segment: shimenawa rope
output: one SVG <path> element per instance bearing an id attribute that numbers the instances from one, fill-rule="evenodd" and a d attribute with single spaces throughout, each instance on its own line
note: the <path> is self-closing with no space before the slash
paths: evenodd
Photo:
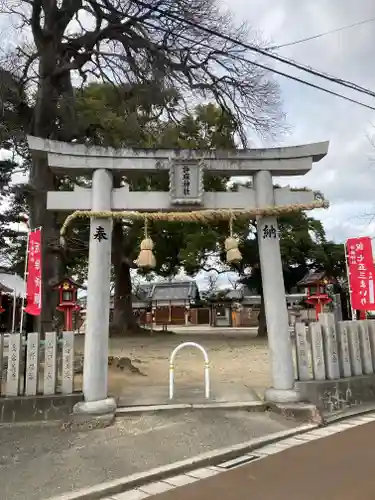
<path id="1" fill-rule="evenodd" d="M 211 209 L 181 212 L 147 212 L 125 211 L 75 211 L 66 218 L 60 230 L 60 235 L 64 236 L 69 225 L 76 219 L 95 217 L 105 219 L 111 218 L 114 219 L 143 220 L 153 221 L 184 222 L 199 222 L 204 224 L 208 224 L 215 221 L 225 221 L 240 219 L 253 219 L 259 216 L 279 216 L 283 214 L 329 207 L 329 203 L 325 200 L 321 200 L 306 204 L 294 204 L 261 208 L 256 208 L 236 210 L 223 209 L 211 210 Z"/>
<path id="2" fill-rule="evenodd" d="M 148 221 L 165 221 L 172 222 L 176 221 L 189 223 L 196 222 L 207 224 L 220 220 L 229 221 L 229 236 L 225 241 L 225 248 L 228 263 L 237 263 L 241 261 L 242 257 L 238 248 L 239 242 L 233 235 L 233 223 L 235 219 L 252 219 L 261 216 L 277 216 L 298 211 L 311 210 L 319 208 L 328 208 L 329 204 L 326 200 L 318 200 L 308 204 L 294 204 L 261 208 L 256 208 L 236 210 L 231 209 L 205 210 L 201 210 L 181 212 L 146 212 L 124 211 L 76 211 L 67 217 L 60 231 L 61 238 L 61 242 L 64 246 L 65 240 L 65 235 L 68 227 L 74 219 L 95 217 L 99 219 L 106 219 L 110 218 L 115 219 L 144 220 L 144 238 L 141 243 L 139 255 L 135 262 L 138 267 L 149 269 L 155 268 L 156 262 L 153 252 L 154 244 L 148 233 Z"/>

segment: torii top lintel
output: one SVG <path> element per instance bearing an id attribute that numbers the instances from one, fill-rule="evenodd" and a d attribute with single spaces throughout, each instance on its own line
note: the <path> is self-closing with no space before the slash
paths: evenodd
<path id="1" fill-rule="evenodd" d="M 172 164 L 201 163 L 205 170 L 220 175 L 252 175 L 255 171 L 266 170 L 277 176 L 303 175 L 312 169 L 312 162 L 318 162 L 327 155 L 329 142 L 325 142 L 303 145 L 277 148 L 226 150 L 227 151 L 213 150 L 164 149 L 116 149 L 53 141 L 32 136 L 28 136 L 28 144 L 34 155 L 47 155 L 50 168 L 60 174 L 74 176 L 89 173 L 96 169 L 101 168 L 124 174 L 137 171 L 150 172 L 157 170 L 168 170 Z"/>

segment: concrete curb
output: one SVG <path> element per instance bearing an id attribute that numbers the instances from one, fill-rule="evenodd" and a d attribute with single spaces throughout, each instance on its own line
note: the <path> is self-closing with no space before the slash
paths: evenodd
<path id="1" fill-rule="evenodd" d="M 298 435 L 319 428 L 318 424 L 308 424 L 297 427 L 258 438 L 236 445 L 201 454 L 191 458 L 168 465 L 159 467 L 146 472 L 131 475 L 115 480 L 79 490 L 71 493 L 67 493 L 48 499 L 51 500 L 100 500 L 105 496 L 114 495 L 142 486 L 148 483 L 161 480 L 199 468 L 216 465 L 226 461 L 232 460 L 242 455 L 269 444 L 273 444 L 280 440 Z"/>
<path id="2" fill-rule="evenodd" d="M 198 410 L 220 410 L 220 409 L 228 411 L 233 410 L 242 410 L 250 412 L 264 412 L 269 411 L 273 413 L 278 414 L 288 419 L 303 423 L 323 424 L 323 419 L 316 406 L 304 403 L 290 404 L 275 404 L 263 401 L 243 402 L 238 402 L 195 403 L 189 404 L 180 403 L 172 404 L 146 405 L 121 407 L 116 409 L 116 417 L 125 417 L 129 415 L 152 414 L 163 412 L 168 412 L 175 413 Z"/>
<path id="3" fill-rule="evenodd" d="M 335 422 L 343 420 L 349 419 L 356 416 L 364 416 L 369 413 L 375 412 L 375 403 L 368 403 L 366 404 L 360 405 L 352 407 L 337 413 L 338 414 L 326 415 L 322 414 L 323 420 L 323 425 L 328 425 Z"/>
<path id="4" fill-rule="evenodd" d="M 186 404 L 182 403 L 172 404 L 147 405 L 137 406 L 130 406 L 117 408 L 116 413 L 116 417 L 131 415 L 135 415 L 147 413 L 172 412 L 175 412 L 191 410 L 201 410 L 206 409 L 210 410 L 214 409 L 237 410 L 244 410 L 258 412 L 263 412 L 267 410 L 267 404 L 261 401 L 256 401 L 252 402 L 228 402 L 206 403 L 200 403 Z"/>
<path id="5" fill-rule="evenodd" d="M 292 403 L 288 404 L 274 403 L 268 403 L 268 410 L 280 415 L 287 419 L 291 419 L 298 422 L 303 422 L 316 424 L 323 425 L 323 418 L 319 410 L 315 405 L 306 403 Z"/>

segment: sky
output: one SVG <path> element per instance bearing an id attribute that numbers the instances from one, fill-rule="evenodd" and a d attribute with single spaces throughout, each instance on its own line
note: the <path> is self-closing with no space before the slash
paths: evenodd
<path id="1" fill-rule="evenodd" d="M 276 77 L 281 87 L 284 108 L 291 131 L 274 145 L 282 146 L 302 144 L 330 140 L 329 152 L 326 158 L 313 166 L 313 170 L 304 177 L 275 179 L 278 183 L 311 188 L 322 191 L 331 204 L 329 210 L 317 210 L 310 213 L 323 221 L 328 238 L 340 243 L 350 237 L 367 235 L 375 238 L 375 203 L 374 198 L 375 160 L 375 150 L 370 139 L 373 134 L 375 143 L 375 112 L 307 87 L 282 77 Z M 375 17 L 375 4 L 373 0 L 230 0 L 221 0 L 224 5 L 226 1 L 238 24 L 245 21 L 271 46 L 287 43 Z M 310 41 L 279 49 L 278 54 L 341 78 L 375 90 L 375 21 Z M 375 107 L 375 99 L 349 90 L 309 75 L 280 63 L 265 59 L 261 61 L 274 68 L 289 73 L 366 103 Z M 223 286 L 227 284 L 227 279 L 223 276 L 218 282 Z M 205 279 L 200 275 L 199 282 L 204 286 Z M 257 146 L 265 146 L 258 141 Z"/>
<path id="2" fill-rule="evenodd" d="M 365 236 L 375 237 L 375 147 L 371 143 L 371 135 L 375 146 L 375 112 L 276 75 L 281 88 L 284 108 L 290 130 L 288 135 L 280 139 L 276 145 L 285 146 L 325 141 L 330 141 L 329 152 L 325 159 L 313 165 L 313 170 L 303 177 L 275 179 L 281 184 L 304 187 L 322 191 L 331 204 L 329 210 L 312 210 L 311 215 L 322 220 L 328 238 L 343 243 L 348 237 Z M 226 3 L 238 22 L 245 21 L 271 46 L 284 44 L 333 30 L 368 19 L 375 18 L 375 4 L 373 0 L 231 0 Z M 352 82 L 375 91 L 375 21 L 313 40 L 277 50 L 278 54 L 318 70 Z M 262 62 L 274 68 L 366 103 L 375 107 L 375 99 L 312 76 L 281 63 L 264 58 Z M 217 283 L 222 286 L 227 286 L 227 280 L 224 275 Z M 205 279 L 202 275 L 199 280 L 203 284 Z M 266 146 L 258 142 L 254 138 L 258 146 Z"/>
<path id="3" fill-rule="evenodd" d="M 314 165 L 311 172 L 302 178 L 280 179 L 281 183 L 321 190 L 332 205 L 330 209 L 311 212 L 323 221 L 328 238 L 341 242 L 349 237 L 366 235 L 375 236 L 375 222 L 371 219 L 375 212 L 374 190 L 375 168 L 375 150 L 369 138 L 375 135 L 375 112 L 297 83 L 277 76 L 281 89 L 288 124 L 291 128 L 290 134 L 279 141 L 279 145 L 293 145 L 330 140 L 329 153 L 325 159 Z M 371 0 L 307 0 L 303 1 L 289 0 L 231 0 L 230 8 L 239 22 L 245 20 L 272 46 L 291 42 L 375 17 L 375 3 Z M 375 21 L 303 43 L 279 49 L 278 54 L 343 79 L 349 80 L 362 86 L 375 90 Z M 280 63 L 267 60 L 267 64 L 274 68 L 307 80 L 366 103 L 375 107 L 375 99 L 309 75 Z"/>

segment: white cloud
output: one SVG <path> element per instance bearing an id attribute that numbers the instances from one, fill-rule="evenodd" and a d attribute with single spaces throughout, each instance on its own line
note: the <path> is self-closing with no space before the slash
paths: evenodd
<path id="1" fill-rule="evenodd" d="M 375 119 L 374 112 L 284 78 L 277 77 L 281 87 L 288 122 L 292 127 L 291 133 L 280 142 L 284 145 L 292 145 L 330 140 L 330 149 L 326 158 L 313 166 L 313 171 L 301 178 L 277 179 L 281 183 L 321 190 L 332 204 L 329 210 L 313 212 L 324 222 L 327 235 L 337 241 L 343 241 L 345 237 L 366 235 L 375 236 L 375 224 L 363 214 L 375 214 L 373 188 L 375 176 L 375 163 L 371 162 L 371 157 L 375 157 L 375 150 L 367 139 L 375 130 L 371 124 Z M 294 0 L 232 0 L 229 7 L 240 21 L 247 20 L 251 26 L 273 45 L 286 43 L 374 17 L 374 5 L 372 0 L 352 1 L 315 0 L 311 2 L 298 2 Z M 341 78 L 375 90 L 375 66 L 373 62 L 373 48 L 375 44 L 375 21 L 327 36 L 278 50 L 279 54 Z M 280 63 L 262 59 L 269 66 L 364 102 L 375 107 L 375 99 L 352 91 L 306 74 Z"/>

